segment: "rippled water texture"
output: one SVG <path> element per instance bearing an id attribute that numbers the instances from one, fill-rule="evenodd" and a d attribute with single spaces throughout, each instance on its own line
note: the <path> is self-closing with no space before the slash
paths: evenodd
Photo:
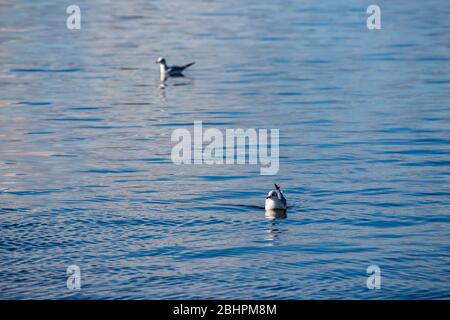
<path id="1" fill-rule="evenodd" d="M 450 280 L 450 124 L 450 5 L 448 1 L 377 1 L 382 11 L 382 31 L 369 31 L 366 27 L 366 1 L 179 1 L 76 1 L 82 11 L 81 31 L 66 29 L 66 4 L 61 1 L 0 1 L 0 298 L 74 299 L 113 298 L 161 299 L 196 298 L 326 299 L 449 298 Z M 172 130 L 192 127 L 194 120 L 202 120 L 206 128 L 278 128 L 280 132 L 280 170 L 277 176 L 261 176 L 258 165 L 174 165 L 170 159 Z M 263 208 L 264 198 L 275 182 L 283 186 L 290 207 L 286 219 L 266 220 Z M 168 80 L 166 88 L 160 88 L 158 67 L 153 61 L 163 55 L 171 65 L 197 61 L 183 79 Z M 81 267 L 81 291 L 69 291 L 66 286 L 66 267 L 74 263 Z M 373 263 L 382 269 L 382 289 L 368 291 L 366 268 Z"/>

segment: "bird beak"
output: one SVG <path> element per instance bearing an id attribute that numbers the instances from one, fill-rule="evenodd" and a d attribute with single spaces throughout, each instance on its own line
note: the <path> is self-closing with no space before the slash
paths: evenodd
<path id="1" fill-rule="evenodd" d="M 269 199 L 270 197 L 271 196 L 266 196 L 266 199 Z"/>

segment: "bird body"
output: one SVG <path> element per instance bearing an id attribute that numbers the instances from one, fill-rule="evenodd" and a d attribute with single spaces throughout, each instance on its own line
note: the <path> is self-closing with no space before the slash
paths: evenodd
<path id="1" fill-rule="evenodd" d="M 174 65 L 172 66 L 168 66 L 165 59 L 161 57 L 159 58 L 158 58 L 156 62 L 160 65 L 160 73 L 161 79 L 166 79 L 169 77 L 182 77 L 183 75 L 183 71 L 187 68 L 193 65 L 196 62 L 192 62 L 187 64 L 183 66 L 178 66 Z"/>
<path id="2" fill-rule="evenodd" d="M 271 190 L 266 197 L 265 204 L 265 210 L 286 210 L 287 206 L 287 202 L 278 185 L 275 184 L 276 190 Z"/>

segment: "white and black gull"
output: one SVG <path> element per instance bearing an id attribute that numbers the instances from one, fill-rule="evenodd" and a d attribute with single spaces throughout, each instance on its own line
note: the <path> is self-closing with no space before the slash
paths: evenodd
<path id="1" fill-rule="evenodd" d="M 192 62 L 182 66 L 178 66 L 174 65 L 172 66 L 168 66 L 166 60 L 162 57 L 160 57 L 154 62 L 159 64 L 160 68 L 160 74 L 161 80 L 165 80 L 169 77 L 182 77 L 183 75 L 183 71 L 187 68 L 193 65 L 196 62 Z"/>
<path id="2" fill-rule="evenodd" d="M 279 186 L 275 183 L 275 189 L 277 190 L 271 190 L 266 197 L 265 204 L 265 209 L 266 211 L 271 210 L 286 210 L 287 206 L 287 202 L 286 199 L 281 191 Z"/>

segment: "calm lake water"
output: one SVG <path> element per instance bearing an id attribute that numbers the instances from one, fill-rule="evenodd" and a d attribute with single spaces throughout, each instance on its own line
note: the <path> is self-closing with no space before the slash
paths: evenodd
<path id="1" fill-rule="evenodd" d="M 82 12 L 81 30 L 66 29 L 66 6 L 72 3 L 18 0 L 0 3 L 0 299 L 179 299 L 183 298 L 316 299 L 421 299 L 450 298 L 450 5 L 448 1 L 377 1 L 382 13 L 382 31 L 366 29 L 366 1 L 182 1 L 76 1 Z M 171 132 L 178 128 L 192 129 L 193 121 L 201 120 L 206 128 L 263 128 L 280 130 L 280 172 L 275 176 L 261 176 L 258 165 L 174 165 L 171 161 Z M 283 187 L 289 206 L 287 219 L 265 219 L 264 198 L 275 182 Z M 154 62 L 159 55 L 167 58 L 169 64 L 196 61 L 183 79 L 170 79 L 164 89 L 160 87 L 158 66 Z M 73 263 L 81 268 L 81 291 L 70 291 L 66 286 L 66 268 Z M 367 266 L 374 264 L 381 268 L 382 289 L 370 291 L 366 286 Z"/>

